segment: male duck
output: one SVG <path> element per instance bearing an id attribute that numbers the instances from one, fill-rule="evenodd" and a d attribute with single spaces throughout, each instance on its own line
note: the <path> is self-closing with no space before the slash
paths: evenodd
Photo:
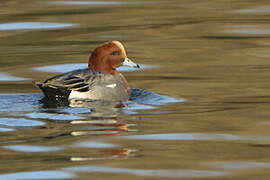
<path id="1" fill-rule="evenodd" d="M 47 98 L 55 100 L 64 98 L 69 100 L 74 99 L 88 99 L 92 100 L 115 101 L 124 101 L 129 99 L 130 93 L 130 88 L 127 81 L 123 75 L 115 69 L 120 66 L 128 66 L 132 67 L 139 68 L 139 65 L 133 62 L 127 58 L 126 52 L 124 46 L 118 41 L 110 41 L 112 42 L 107 42 L 96 48 L 90 56 L 88 64 L 88 68 L 84 69 L 80 69 L 72 71 L 59 75 L 50 78 L 46 80 L 42 83 L 36 83 L 43 92 Z"/>

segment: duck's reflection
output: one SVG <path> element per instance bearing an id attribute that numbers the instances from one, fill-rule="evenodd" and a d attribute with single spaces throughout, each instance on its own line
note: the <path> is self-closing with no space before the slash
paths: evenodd
<path id="1" fill-rule="evenodd" d="M 102 118 L 111 117 L 117 117 L 121 113 L 121 109 L 126 106 L 121 102 L 117 101 L 107 101 L 89 100 L 71 99 L 69 102 L 69 106 L 72 107 L 78 107 L 89 108 L 91 111 L 91 117 L 104 117 Z"/>
<path id="2" fill-rule="evenodd" d="M 69 102 L 71 107 L 88 107 L 91 111 L 91 120 L 74 120 L 69 123 L 76 125 L 84 125 L 88 124 L 97 127 L 95 128 L 92 127 L 90 131 L 74 131 L 70 134 L 73 136 L 90 135 L 118 135 L 122 132 L 135 131 L 128 128 L 134 124 L 127 124 L 118 117 L 121 113 L 121 109 L 126 106 L 120 102 L 83 101 L 77 100 L 73 100 Z M 105 148 L 98 151 L 103 155 L 96 157 L 98 156 L 92 157 L 71 157 L 70 161 L 82 161 L 99 160 L 120 159 L 127 158 L 134 155 L 135 150 L 127 148 Z"/>
<path id="3" fill-rule="evenodd" d="M 122 132 L 135 131 L 128 128 L 131 126 L 135 126 L 132 124 L 128 124 L 122 120 L 121 120 L 120 116 L 122 113 L 122 108 L 126 106 L 120 102 L 106 101 L 99 101 L 79 100 L 73 99 L 72 101 L 71 99 L 69 106 L 74 107 L 85 107 L 89 108 L 91 112 L 90 116 L 90 120 L 74 120 L 70 122 L 71 124 L 78 125 L 92 125 L 91 128 L 90 127 L 88 131 L 74 131 L 70 134 L 73 136 L 88 135 L 117 135 L 121 133 Z"/>
<path id="4" fill-rule="evenodd" d="M 70 134 L 73 136 L 90 135 L 118 135 L 123 132 L 136 131 L 136 130 L 130 128 L 131 126 L 135 126 L 135 124 L 127 124 L 125 120 L 121 117 L 128 117 L 126 116 L 122 116 L 123 114 L 122 108 L 126 107 L 122 102 L 116 101 L 99 101 L 87 100 L 73 99 L 68 102 L 64 101 L 52 102 L 43 98 L 42 102 L 43 104 L 43 108 L 46 108 L 51 114 L 53 110 L 53 113 L 65 113 L 72 115 L 76 114 L 76 116 L 80 116 L 82 118 L 77 118 L 67 122 L 69 122 L 72 125 Z M 83 111 L 80 111 L 80 107 L 84 109 Z"/>
<path id="5" fill-rule="evenodd" d="M 125 159 L 130 157 L 134 157 L 136 155 L 133 153 L 137 152 L 137 150 L 125 148 L 121 148 L 117 149 L 112 149 L 100 150 L 99 152 L 103 153 L 102 154 L 101 156 L 91 157 L 75 157 L 75 156 L 70 158 L 70 161 L 83 161 L 100 160 L 104 160 L 121 159 Z"/>
<path id="6" fill-rule="evenodd" d="M 85 161 L 98 160 L 119 159 L 123 159 L 135 156 L 135 152 L 138 151 L 129 148 L 123 147 L 117 144 L 105 143 L 101 141 L 84 140 L 88 135 L 91 139 L 91 135 L 99 136 L 103 139 L 113 135 L 119 135 L 126 132 L 135 131 L 134 128 L 135 124 L 129 124 L 125 121 L 127 116 L 122 116 L 123 114 L 122 108 L 126 107 L 122 102 L 104 101 L 97 101 L 85 100 L 73 99 L 68 102 L 61 102 L 60 107 L 63 111 L 59 110 L 59 104 L 57 104 L 58 108 L 55 108 L 48 103 L 43 106 L 50 111 L 54 108 L 56 112 L 67 113 L 78 116 L 83 117 L 83 119 L 76 119 L 68 121 L 70 125 L 71 130 L 68 134 L 78 140 L 78 136 L 85 136 L 81 138 L 80 137 L 78 142 L 76 142 L 74 146 L 79 149 L 80 155 L 83 148 L 87 148 L 91 149 L 91 155 L 85 154 L 85 156 L 76 155 L 71 157 L 69 161 Z M 73 111 L 80 109 L 80 108 L 89 109 L 89 111 L 80 111 L 84 113 Z"/>
<path id="7" fill-rule="evenodd" d="M 99 128 L 99 126 L 103 126 L 103 124 L 95 125 L 98 127 L 96 128 L 91 128 L 91 130 L 81 131 L 75 131 L 71 132 L 71 135 L 74 136 L 91 135 L 119 135 L 123 132 L 133 131 L 135 130 L 130 130 L 128 127 L 128 125 L 125 125 L 119 126 L 116 124 L 107 125 L 106 128 Z"/>

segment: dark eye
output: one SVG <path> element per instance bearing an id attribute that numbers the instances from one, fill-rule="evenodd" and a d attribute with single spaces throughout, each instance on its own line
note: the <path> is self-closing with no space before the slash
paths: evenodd
<path id="1" fill-rule="evenodd" d="M 114 51 L 110 54 L 113 55 L 119 55 L 120 54 L 119 51 Z"/>

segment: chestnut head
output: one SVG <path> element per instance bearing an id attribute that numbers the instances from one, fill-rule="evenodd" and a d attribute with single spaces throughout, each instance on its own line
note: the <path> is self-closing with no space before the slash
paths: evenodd
<path id="1" fill-rule="evenodd" d="M 88 67 L 93 70 L 98 70 L 107 72 L 111 74 L 116 74 L 120 73 L 115 69 L 118 67 L 123 65 L 132 67 L 139 68 L 139 65 L 134 63 L 129 59 L 127 57 L 125 49 L 123 45 L 118 41 L 111 41 L 103 44 L 95 49 L 89 58 Z"/>

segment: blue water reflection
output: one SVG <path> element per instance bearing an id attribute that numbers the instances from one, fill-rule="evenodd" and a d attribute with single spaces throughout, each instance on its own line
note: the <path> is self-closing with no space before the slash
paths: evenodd
<path id="1" fill-rule="evenodd" d="M 9 128 L 0 128 L 0 132 L 11 132 L 15 131 L 15 129 Z"/>
<path id="2" fill-rule="evenodd" d="M 86 148 L 102 148 L 100 149 L 108 148 L 112 148 L 119 147 L 119 146 L 114 144 L 102 142 L 100 141 L 81 141 L 83 142 L 78 142 L 74 145 L 77 147 Z"/>
<path id="3" fill-rule="evenodd" d="M 61 23 L 57 23 L 39 22 L 17 22 L 15 23 L 6 23 L 0 24 L 0 31 L 20 30 L 29 30 L 46 29 L 53 29 L 66 28 L 71 27 L 76 25 L 74 24 Z"/>
<path id="4" fill-rule="evenodd" d="M 35 119 L 65 120 L 71 121 L 72 120 L 81 120 L 85 119 L 84 114 L 89 114 L 93 113 L 88 106 L 82 107 L 74 107 L 64 106 L 58 107 L 54 104 L 53 108 L 55 109 L 54 111 L 46 112 L 47 107 L 45 107 L 40 100 L 45 96 L 41 93 L 30 93 L 26 94 L 0 94 L 0 114 L 12 114 L 15 116 L 20 116 Z M 145 91 L 140 89 L 132 88 L 131 91 L 131 97 L 130 101 L 124 102 L 125 107 L 123 109 L 124 114 L 137 114 L 139 110 L 152 110 L 156 109 L 160 106 L 169 103 L 175 103 L 184 102 L 184 99 L 178 99 L 170 97 L 157 94 L 150 91 Z M 13 120 L 9 121 L 8 118 L 2 117 L 2 123 L 8 126 L 9 122 L 14 122 Z M 19 119 L 28 123 L 35 125 L 36 121 L 24 119 Z M 159 113 L 157 114 L 169 113 L 165 111 L 148 111 L 148 113 Z M 118 108 L 114 108 L 110 111 L 116 115 L 120 112 Z M 38 122 L 37 125 L 43 125 L 42 123 Z M 100 111 L 95 111 L 96 115 Z M 101 109 L 104 109 L 103 105 Z M 98 107 L 97 105 L 93 107 Z"/>
<path id="5" fill-rule="evenodd" d="M 10 75 L 7 73 L 0 72 L 0 81 L 20 81 L 29 80 L 27 78 L 23 78 Z"/>
<path id="6" fill-rule="evenodd" d="M 270 13 L 270 6 L 264 6 L 260 7 L 247 9 L 241 9 L 234 12 L 243 13 L 264 13 L 262 14 L 266 13 Z"/>
<path id="7" fill-rule="evenodd" d="M 40 93 L 27 93 L 25 94 L 0 94 L 0 114 L 2 114 L 6 113 L 11 114 L 19 112 L 34 112 L 39 110 L 40 109 L 40 105 L 39 100 L 43 97 L 45 97 Z"/>
<path id="8" fill-rule="evenodd" d="M 225 29 L 228 29 L 224 31 L 227 33 L 231 33 L 244 34 L 261 35 L 265 35 L 270 34 L 270 30 L 269 30 L 267 26 L 267 28 L 263 26 L 253 25 L 235 25 L 231 26 L 226 26 Z"/>
<path id="9" fill-rule="evenodd" d="M 132 139 L 141 140 L 166 140 L 164 141 L 173 140 L 187 141 L 190 140 L 224 140 L 233 141 L 242 140 L 246 140 L 251 141 L 249 140 L 258 141 L 270 141 L 270 137 L 268 136 L 246 136 L 242 135 L 222 134 L 218 134 L 194 133 L 169 133 L 167 134 L 149 134 L 139 135 L 123 136 L 122 138 Z"/>
<path id="10" fill-rule="evenodd" d="M 6 145 L 8 146 L 3 146 L 3 148 L 4 148 L 15 151 L 22 152 L 51 152 L 60 150 L 63 148 L 57 147 L 42 146 L 26 145 Z"/>
<path id="11" fill-rule="evenodd" d="M 72 114 L 88 114 L 92 111 L 88 108 L 80 107 L 61 107 L 63 108 L 59 108 L 58 111 L 59 113 Z"/>
<path id="12" fill-rule="evenodd" d="M 10 126 L 13 127 L 13 126 L 15 127 L 19 126 L 23 127 L 30 126 L 41 126 L 46 124 L 43 122 L 38 121 L 34 120 L 30 120 L 22 118 L 0 118 L 0 125 Z"/>
<path id="13" fill-rule="evenodd" d="M 174 178 L 191 178 L 208 177 L 223 176 L 229 174 L 228 172 L 220 171 L 200 170 L 177 170 L 149 169 L 135 169 L 121 168 L 117 168 L 101 166 L 78 166 L 80 167 L 65 168 L 65 170 L 77 172 L 85 172 L 92 173 L 90 172 L 101 173 L 122 173 L 134 175 L 145 176 L 160 177 L 169 178 L 167 177 Z"/>
<path id="14" fill-rule="evenodd" d="M 42 119 L 59 120 L 77 120 L 84 119 L 83 117 L 71 115 L 61 114 L 47 113 L 43 113 L 35 112 L 33 113 L 29 113 L 24 115 L 30 118 L 37 119 Z"/>
<path id="15" fill-rule="evenodd" d="M 184 99 L 179 99 L 171 97 L 158 94 L 153 92 L 140 89 L 136 88 L 132 88 L 131 90 L 131 94 L 130 101 L 132 101 L 140 104 L 149 105 L 164 105 L 170 103 L 179 103 L 187 101 Z"/>
<path id="16" fill-rule="evenodd" d="M 0 175 L 0 179 L 7 180 L 33 180 L 50 179 L 60 179 L 75 178 L 76 176 L 72 173 L 60 171 L 55 171 L 56 170 L 52 171 L 41 171 L 23 172 L 14 173 L 4 174 Z"/>

